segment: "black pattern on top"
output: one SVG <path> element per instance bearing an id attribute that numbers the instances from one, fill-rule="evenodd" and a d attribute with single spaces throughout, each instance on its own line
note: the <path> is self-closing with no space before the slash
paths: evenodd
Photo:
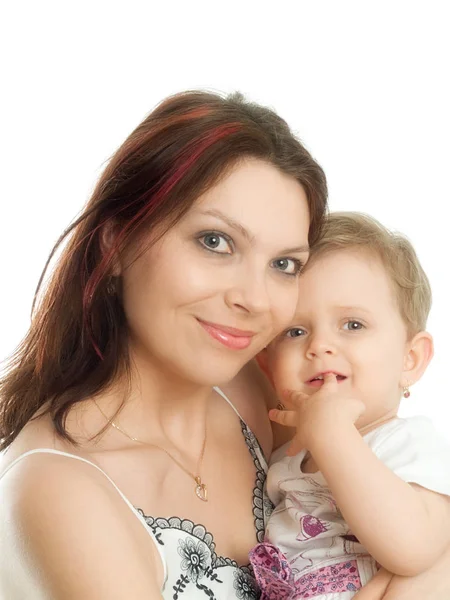
<path id="1" fill-rule="evenodd" d="M 183 536 L 178 538 L 177 552 L 180 557 L 180 572 L 172 586 L 172 600 L 178 600 L 190 586 L 194 586 L 198 592 L 212 600 L 217 599 L 212 588 L 217 589 L 218 585 L 223 583 L 220 572 L 221 567 L 234 567 L 234 578 L 233 585 L 236 596 L 239 600 L 257 600 L 260 594 L 250 564 L 243 566 L 238 565 L 236 561 L 226 557 L 218 556 L 215 550 L 214 536 L 201 524 L 194 524 L 191 520 L 174 517 L 168 518 L 147 516 L 139 507 L 137 510 L 147 523 L 159 545 L 164 546 L 164 531 L 169 530 L 182 532 L 190 537 Z M 241 427 L 245 441 L 254 462 L 256 474 L 255 486 L 253 490 L 253 514 L 257 541 L 262 542 L 264 538 L 265 521 L 273 507 L 263 492 L 266 474 L 257 453 L 262 451 L 258 441 L 247 425 L 240 419 Z"/>
<path id="2" fill-rule="evenodd" d="M 253 513 L 257 539 L 259 543 L 264 542 L 265 520 L 267 517 L 267 509 L 273 508 L 268 498 L 264 498 L 264 486 L 266 478 L 266 472 L 262 466 L 256 451 L 257 449 L 262 455 L 262 450 L 256 437 L 244 421 L 241 418 L 240 422 L 245 441 L 252 457 L 255 466 L 256 474 L 256 480 L 253 492 Z M 266 505 L 268 501 L 271 506 Z"/>

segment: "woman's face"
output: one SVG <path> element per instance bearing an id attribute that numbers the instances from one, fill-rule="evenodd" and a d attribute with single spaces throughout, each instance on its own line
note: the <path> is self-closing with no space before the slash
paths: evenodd
<path id="1" fill-rule="evenodd" d="M 133 262 L 122 269 L 124 309 L 129 327 L 132 353 L 157 367 L 158 372 L 204 385 L 220 384 L 233 378 L 241 368 L 287 326 L 294 314 L 298 295 L 298 273 L 308 256 L 309 211 L 305 192 L 299 183 L 267 163 L 254 159 L 241 163 L 216 185 L 199 198 L 183 218 Z"/>

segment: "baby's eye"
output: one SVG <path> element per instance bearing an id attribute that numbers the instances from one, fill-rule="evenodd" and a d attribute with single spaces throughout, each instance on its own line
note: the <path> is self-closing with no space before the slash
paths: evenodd
<path id="1" fill-rule="evenodd" d="M 217 232 L 208 232 L 201 235 L 198 239 L 199 243 L 206 249 L 213 252 L 221 254 L 232 254 L 233 250 L 231 243 L 231 239 L 224 235 Z"/>
<path id="2" fill-rule="evenodd" d="M 304 264 L 300 260 L 291 258 L 278 258 L 272 262 L 272 267 L 280 271 L 285 274 L 294 276 L 298 274 L 301 270 Z"/>
<path id="3" fill-rule="evenodd" d="M 285 337 L 292 338 L 302 337 L 302 336 L 306 335 L 306 331 L 302 328 L 296 327 L 297 328 L 292 328 L 286 331 L 285 333 Z"/>
<path id="4" fill-rule="evenodd" d="M 364 325 L 360 322 L 356 320 L 348 320 L 344 325 L 344 329 L 348 330 L 349 331 L 356 331 L 360 330 L 364 328 Z"/>

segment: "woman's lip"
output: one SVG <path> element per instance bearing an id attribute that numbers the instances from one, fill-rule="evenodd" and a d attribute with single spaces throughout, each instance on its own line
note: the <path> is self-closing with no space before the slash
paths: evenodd
<path id="1" fill-rule="evenodd" d="M 214 323 L 205 321 L 201 319 L 198 319 L 200 323 L 214 328 L 230 334 L 236 337 L 253 337 L 255 334 L 255 332 L 248 330 L 243 330 Z"/>
<path id="2" fill-rule="evenodd" d="M 222 343 L 226 347 L 237 350 L 246 349 L 251 344 L 252 338 L 255 334 L 254 332 L 241 330 L 212 323 L 197 319 L 200 324 L 209 334 L 213 338 Z"/>

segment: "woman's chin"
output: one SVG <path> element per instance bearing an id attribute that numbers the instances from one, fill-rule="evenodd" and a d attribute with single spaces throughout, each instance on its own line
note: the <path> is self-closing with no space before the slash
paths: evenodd
<path id="1" fill-rule="evenodd" d="M 196 365 L 189 370 L 189 379 L 201 386 L 206 386 L 211 387 L 223 385 L 232 381 L 252 357 L 250 357 L 245 361 L 234 361 L 230 364 L 231 361 L 222 360 L 222 361 L 209 357 L 209 359 L 204 361 L 197 361 Z"/>

